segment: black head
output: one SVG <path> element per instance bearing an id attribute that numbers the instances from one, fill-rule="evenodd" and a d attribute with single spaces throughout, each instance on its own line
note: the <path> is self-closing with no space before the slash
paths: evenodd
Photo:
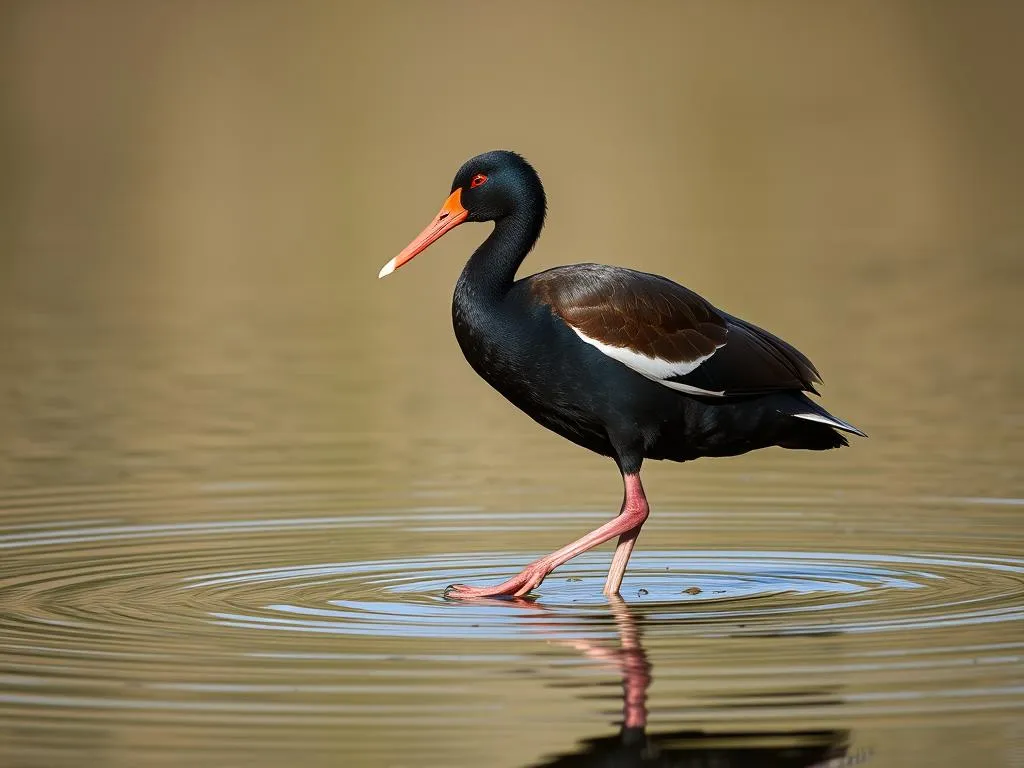
<path id="1" fill-rule="evenodd" d="M 409 261 L 450 230 L 467 220 L 477 222 L 511 220 L 519 222 L 536 236 L 543 224 L 546 205 L 545 194 L 538 175 L 525 159 L 512 151 L 496 150 L 473 157 L 461 167 L 454 178 L 450 195 L 441 210 L 428 226 L 397 256 L 391 260 L 380 270 L 379 277 L 384 277 Z"/>
<path id="2" fill-rule="evenodd" d="M 467 221 L 491 221 L 539 207 L 542 215 L 545 207 L 545 195 L 538 174 L 522 156 L 508 150 L 495 150 L 477 156 L 464 163 L 456 174 L 451 187 L 452 193 L 461 188 L 461 204 L 468 212 Z"/>

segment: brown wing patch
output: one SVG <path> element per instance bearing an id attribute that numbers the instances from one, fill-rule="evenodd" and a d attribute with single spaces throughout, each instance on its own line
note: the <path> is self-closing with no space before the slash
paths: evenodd
<path id="1" fill-rule="evenodd" d="M 626 348 L 643 355 L 671 362 L 687 363 L 708 356 L 725 343 L 728 332 L 726 322 L 709 303 L 693 292 L 659 276 L 593 264 L 580 264 L 540 273 L 531 279 L 530 288 L 536 298 L 546 304 L 567 323 L 588 337 L 614 347 Z"/>

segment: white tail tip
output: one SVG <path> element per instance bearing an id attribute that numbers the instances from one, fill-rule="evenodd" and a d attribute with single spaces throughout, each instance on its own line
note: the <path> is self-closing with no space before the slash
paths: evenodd
<path id="1" fill-rule="evenodd" d="M 865 433 L 852 425 L 835 417 L 814 413 L 795 413 L 790 415 L 796 418 L 817 422 L 863 437 L 868 437 Z"/>
<path id="2" fill-rule="evenodd" d="M 396 266 L 396 258 L 392 258 L 381 268 L 378 274 L 378 279 L 383 278 L 390 274 L 395 270 Z"/>

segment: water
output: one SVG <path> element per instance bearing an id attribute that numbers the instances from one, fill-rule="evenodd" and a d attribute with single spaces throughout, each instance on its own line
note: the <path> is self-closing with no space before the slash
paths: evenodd
<path id="1" fill-rule="evenodd" d="M 797 16 L 653 7 L 624 18 L 610 6 L 592 14 L 584 31 L 572 12 L 537 7 L 545 22 L 489 18 L 487 9 L 297 7 L 224 3 L 145 12 L 117 2 L 83 13 L 48 4 L 4 6 L 5 171 L 0 194 L 0 749 L 0 766 L 246 765 L 445 766 L 1024 766 L 1024 369 L 1020 354 L 1022 260 L 1019 111 L 994 84 L 1015 82 L 1009 21 L 996 14 L 889 5 Z M 549 185 L 551 223 L 528 269 L 587 258 L 665 273 L 793 342 L 823 370 L 825 405 L 872 436 L 825 454 L 772 450 L 734 459 L 645 466 L 651 512 L 617 601 L 600 595 L 610 556 L 607 546 L 558 569 L 528 601 L 463 604 L 442 599 L 446 584 L 496 582 L 614 515 L 622 493 L 613 465 L 541 430 L 475 379 L 452 340 L 447 306 L 458 268 L 484 230 L 465 226 L 384 283 L 375 273 L 435 212 L 460 161 L 497 143 L 527 151 Z M 485 27 L 494 36 L 485 65 L 465 67 L 466 40 Z M 524 61 L 513 43 L 540 27 L 552 38 Z M 459 98 L 440 95 L 438 72 L 460 73 Z"/>

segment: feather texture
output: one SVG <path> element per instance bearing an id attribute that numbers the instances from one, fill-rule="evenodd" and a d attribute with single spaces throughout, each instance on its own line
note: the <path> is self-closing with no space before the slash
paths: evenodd
<path id="1" fill-rule="evenodd" d="M 528 278 L 533 296 L 545 304 L 584 341 L 642 375 L 663 385 L 690 394 L 719 397 L 752 395 L 784 390 L 816 392 L 814 385 L 822 380 L 809 358 L 773 334 L 719 310 L 697 294 L 665 278 L 653 274 L 594 264 L 580 264 L 549 270 Z"/>

